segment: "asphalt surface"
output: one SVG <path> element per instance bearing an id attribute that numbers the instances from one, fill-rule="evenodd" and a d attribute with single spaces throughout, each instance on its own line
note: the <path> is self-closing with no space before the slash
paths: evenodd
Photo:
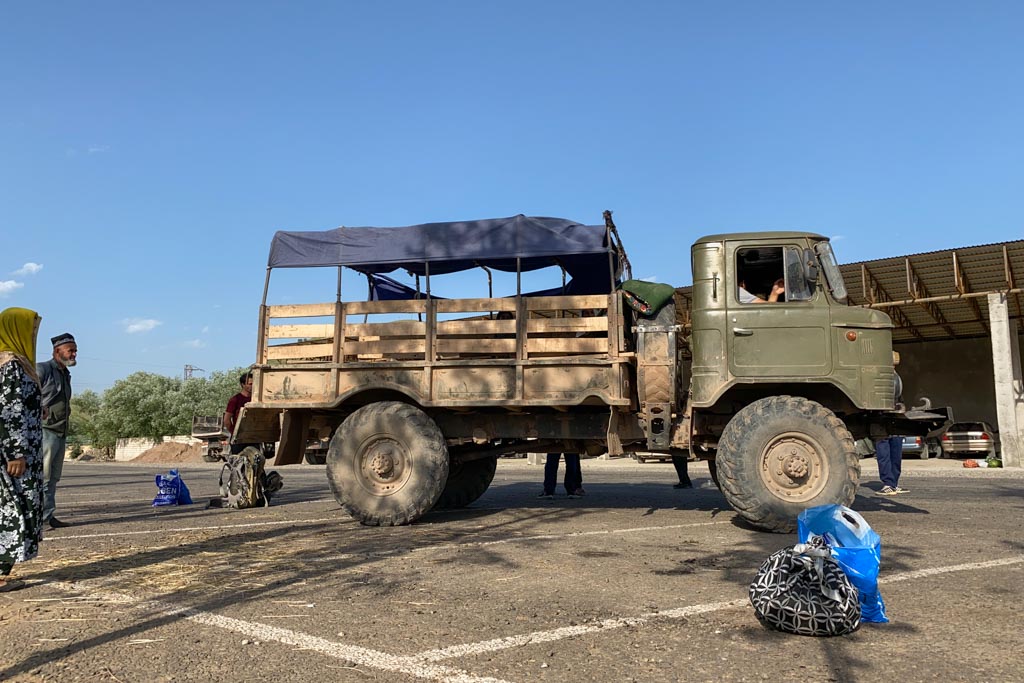
<path id="1" fill-rule="evenodd" d="M 700 464 L 690 467 L 696 489 L 675 490 L 672 465 L 621 460 L 583 462 L 586 498 L 537 500 L 543 468 L 504 458 L 491 489 L 469 509 L 428 515 L 416 525 L 368 529 L 347 518 L 331 497 L 322 466 L 281 467 L 286 486 L 271 508 L 239 511 L 203 508 L 216 491 L 216 465 L 180 467 L 197 505 L 153 509 L 154 476 L 169 466 L 69 462 L 59 489 L 59 515 L 74 526 L 48 532 L 39 557 L 15 570 L 28 584 L 23 590 L 0 594 L 0 680 L 27 681 L 515 681 L 1024 681 L 1022 585 L 1024 577 L 1024 470 L 965 470 L 956 461 L 906 461 L 901 497 L 881 498 L 873 460 L 866 460 L 856 505 L 883 540 L 882 592 L 891 623 L 865 626 L 850 636 L 822 640 L 767 631 L 758 624 L 747 600 L 747 588 L 763 558 L 796 538 L 754 531 L 739 522 Z"/>

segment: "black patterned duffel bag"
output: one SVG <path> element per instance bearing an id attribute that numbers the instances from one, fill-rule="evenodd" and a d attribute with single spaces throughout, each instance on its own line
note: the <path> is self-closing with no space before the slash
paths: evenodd
<path id="1" fill-rule="evenodd" d="M 758 619 L 765 627 L 799 635 L 818 636 L 844 635 L 855 631 L 861 623 L 861 613 L 857 592 L 831 554 L 829 548 L 820 537 L 814 537 L 807 543 L 780 550 L 769 556 L 761 566 L 749 590 L 750 599 Z"/>

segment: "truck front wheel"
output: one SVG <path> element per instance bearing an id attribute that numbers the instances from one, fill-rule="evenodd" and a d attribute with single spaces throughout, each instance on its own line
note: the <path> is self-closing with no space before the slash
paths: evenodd
<path id="1" fill-rule="evenodd" d="M 386 401 L 367 405 L 354 412 L 344 421 L 331 440 L 327 458 L 327 475 L 334 496 L 343 509 L 363 524 L 374 526 L 390 526 L 411 523 L 433 507 L 438 500 L 448 477 L 449 461 L 445 440 L 435 422 L 419 408 L 402 402 Z"/>
<path id="2" fill-rule="evenodd" d="M 801 397 L 779 396 L 758 400 L 739 411 L 726 426 L 720 439 L 716 462 L 720 487 L 730 505 L 747 521 L 758 528 L 786 534 L 795 530 L 797 515 L 808 507 L 837 503 L 849 506 L 854 500 L 860 472 L 859 461 L 852 437 L 842 422 L 830 411 L 820 404 Z"/>
<path id="3" fill-rule="evenodd" d="M 497 463 L 497 457 L 487 457 L 450 465 L 447 482 L 434 508 L 439 510 L 463 508 L 475 501 L 488 489 L 495 475 Z"/>

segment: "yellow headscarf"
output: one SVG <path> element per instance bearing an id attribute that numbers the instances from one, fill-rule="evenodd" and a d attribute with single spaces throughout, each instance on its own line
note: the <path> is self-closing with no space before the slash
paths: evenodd
<path id="1" fill-rule="evenodd" d="M 12 360 L 17 360 L 38 385 L 39 381 L 35 365 L 36 349 L 36 341 L 41 317 L 34 311 L 22 308 L 8 308 L 0 313 L 0 366 Z"/>

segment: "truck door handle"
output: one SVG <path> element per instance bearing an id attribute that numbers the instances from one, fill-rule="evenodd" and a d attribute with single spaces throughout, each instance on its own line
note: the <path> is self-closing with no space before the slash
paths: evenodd
<path id="1" fill-rule="evenodd" d="M 734 335 L 739 336 L 752 336 L 755 332 L 753 330 L 745 328 L 734 327 L 733 329 Z"/>

